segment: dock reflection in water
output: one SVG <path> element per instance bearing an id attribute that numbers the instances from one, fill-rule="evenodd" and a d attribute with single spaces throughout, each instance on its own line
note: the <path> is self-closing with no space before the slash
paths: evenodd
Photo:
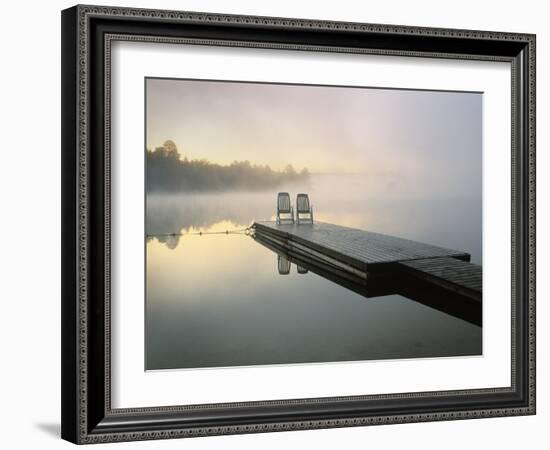
<path id="1" fill-rule="evenodd" d="M 271 241 L 263 239 L 257 235 L 253 238 L 259 243 L 274 252 L 277 258 L 277 269 L 279 275 L 288 275 L 291 271 L 292 264 L 296 264 L 296 274 L 302 274 L 313 273 L 354 292 L 368 299 L 393 295 L 399 295 L 476 325 L 481 326 L 482 322 L 482 311 L 481 302 L 472 299 L 411 276 L 407 273 L 375 274 L 366 279 L 349 273 L 322 262 L 306 258 L 276 245 Z"/>

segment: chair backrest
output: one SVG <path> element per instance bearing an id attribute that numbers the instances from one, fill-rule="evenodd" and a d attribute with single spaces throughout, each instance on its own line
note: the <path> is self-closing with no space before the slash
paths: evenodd
<path id="1" fill-rule="evenodd" d="M 296 206 L 298 214 L 299 213 L 309 213 L 310 209 L 309 198 L 307 194 L 306 194 L 301 193 L 297 195 Z"/>
<path id="2" fill-rule="evenodd" d="M 278 193 L 277 208 L 279 212 L 284 213 L 290 213 L 291 211 L 291 207 L 290 196 L 289 194 L 285 192 L 280 192 L 282 193 Z"/>

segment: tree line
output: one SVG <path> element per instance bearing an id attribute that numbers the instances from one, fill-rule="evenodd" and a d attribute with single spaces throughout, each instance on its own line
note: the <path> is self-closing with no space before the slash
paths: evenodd
<path id="1" fill-rule="evenodd" d="M 157 147 L 153 150 L 147 149 L 146 170 L 146 183 L 148 192 L 212 191 L 233 190 L 264 190 L 274 188 L 287 182 L 308 180 L 310 172 L 305 168 L 298 172 L 289 164 L 281 171 L 271 169 L 269 165 L 255 165 L 247 161 L 235 161 L 228 165 L 223 165 L 212 163 L 205 159 L 196 159 L 190 160 L 186 157 L 182 158 L 174 142 L 169 140 L 162 146 Z"/>

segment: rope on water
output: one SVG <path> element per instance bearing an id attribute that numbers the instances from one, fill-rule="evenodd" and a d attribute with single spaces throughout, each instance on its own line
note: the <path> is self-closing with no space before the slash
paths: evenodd
<path id="1" fill-rule="evenodd" d="M 178 236 L 199 235 L 199 236 L 206 235 L 224 235 L 237 234 L 252 235 L 254 231 L 252 226 L 242 229 L 219 231 L 215 231 L 205 232 L 207 231 L 176 233 L 168 233 L 150 234 L 146 234 L 147 237 L 174 237 Z"/>

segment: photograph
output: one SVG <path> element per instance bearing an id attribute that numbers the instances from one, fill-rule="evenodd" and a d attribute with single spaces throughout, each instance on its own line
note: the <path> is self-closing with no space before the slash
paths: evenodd
<path id="1" fill-rule="evenodd" d="M 145 331 L 145 371 L 293 364 L 333 363 L 422 358 L 479 357 L 483 355 L 482 299 L 483 227 L 483 92 L 405 89 L 398 86 L 390 87 L 298 84 L 231 80 L 144 78 L 145 127 L 144 145 L 145 171 Z"/>

